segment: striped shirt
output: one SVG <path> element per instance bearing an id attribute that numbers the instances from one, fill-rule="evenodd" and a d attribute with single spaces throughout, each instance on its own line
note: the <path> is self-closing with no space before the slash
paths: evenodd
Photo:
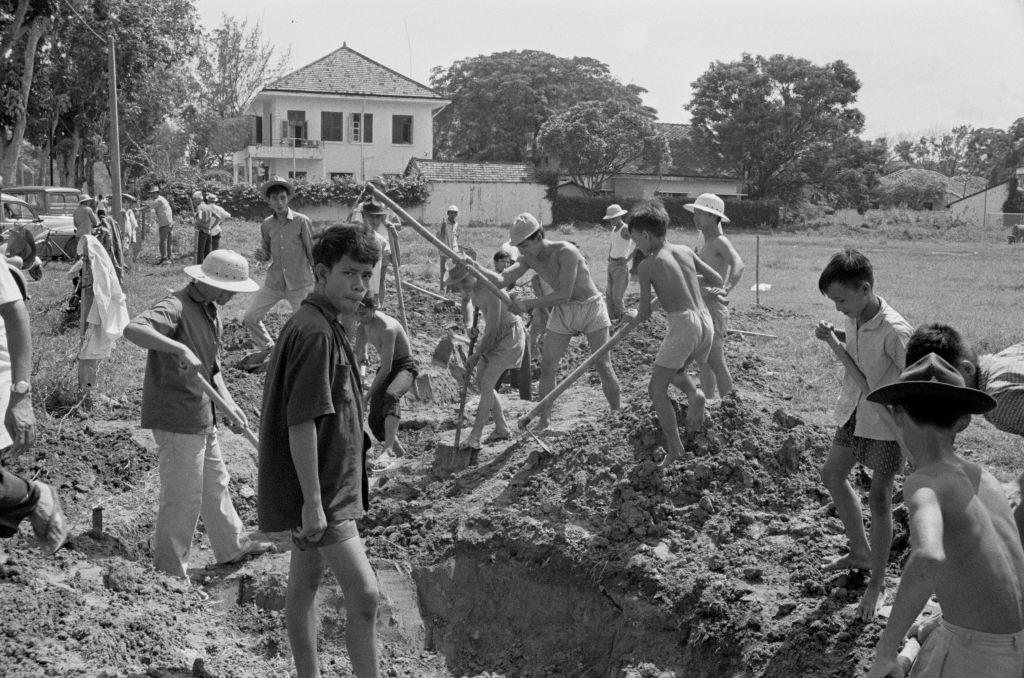
<path id="1" fill-rule="evenodd" d="M 1024 343 L 1011 346 L 996 354 L 981 355 L 978 360 L 978 387 L 993 397 L 997 404 L 994 410 L 984 414 L 985 418 L 999 430 L 1016 435 L 1024 435 Z"/>

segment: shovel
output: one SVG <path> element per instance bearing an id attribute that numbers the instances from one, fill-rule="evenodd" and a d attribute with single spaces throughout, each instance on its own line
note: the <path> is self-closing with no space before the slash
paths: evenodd
<path id="1" fill-rule="evenodd" d="M 195 377 L 203 392 L 209 397 L 225 416 L 231 417 L 235 422 L 236 426 L 242 426 L 242 421 L 234 418 L 231 413 L 231 408 L 217 390 L 199 374 L 197 373 Z M 259 452 L 259 442 L 257 436 L 247 427 L 243 427 L 243 435 L 253 446 Z"/>
<path id="2" fill-rule="evenodd" d="M 462 386 L 460 392 L 460 396 L 459 413 L 456 425 L 456 430 L 454 444 L 456 451 L 460 448 L 460 442 L 461 432 L 463 425 L 464 413 L 470 375 L 467 356 L 463 356 L 463 364 L 466 373 L 462 381 Z M 474 309 L 468 354 L 471 356 L 478 337 L 478 322 L 480 313 L 478 309 Z"/>
<path id="3" fill-rule="evenodd" d="M 448 369 L 456 345 L 468 345 L 470 342 L 469 338 L 457 333 L 452 329 L 449 329 L 445 337 L 441 339 L 432 354 L 432 363 L 436 366 L 442 369 Z"/>

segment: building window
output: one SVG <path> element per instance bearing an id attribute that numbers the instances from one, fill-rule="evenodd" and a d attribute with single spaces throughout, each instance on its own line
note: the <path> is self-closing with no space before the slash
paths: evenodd
<path id="1" fill-rule="evenodd" d="M 365 114 L 354 113 L 352 116 L 352 128 L 350 140 L 357 143 L 373 143 L 373 114 Z"/>
<path id="2" fill-rule="evenodd" d="M 255 141 L 257 145 L 262 144 L 263 140 L 263 120 L 262 116 L 255 116 Z"/>
<path id="3" fill-rule="evenodd" d="M 307 171 L 288 171 L 288 178 L 294 180 L 298 180 L 303 181 L 307 179 Z"/>
<path id="4" fill-rule="evenodd" d="M 284 121 L 284 139 L 291 142 L 290 145 L 297 146 L 304 146 L 302 142 L 308 138 L 308 129 L 307 122 L 305 118 L 305 111 L 297 111 L 289 110 L 287 113 L 287 121 Z"/>
<path id="5" fill-rule="evenodd" d="M 392 144 L 413 144 L 413 117 L 405 115 L 392 115 Z"/>
<path id="6" fill-rule="evenodd" d="M 353 179 L 353 173 L 349 172 L 330 172 L 329 178 L 333 182 L 351 182 Z"/>
<path id="7" fill-rule="evenodd" d="M 344 114 L 339 112 L 321 112 L 321 141 L 343 141 Z"/>

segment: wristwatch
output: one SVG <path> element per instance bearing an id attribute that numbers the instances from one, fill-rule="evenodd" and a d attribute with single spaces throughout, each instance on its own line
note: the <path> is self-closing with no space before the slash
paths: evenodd
<path id="1" fill-rule="evenodd" d="M 23 380 L 13 383 L 11 386 L 11 392 L 16 394 L 23 395 L 29 393 L 31 389 L 31 384 L 27 381 Z"/>

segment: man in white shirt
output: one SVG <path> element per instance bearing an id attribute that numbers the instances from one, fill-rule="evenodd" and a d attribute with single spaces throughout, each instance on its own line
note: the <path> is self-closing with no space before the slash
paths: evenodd
<path id="1" fill-rule="evenodd" d="M 610 319 L 614 321 L 619 319 L 623 316 L 625 311 L 623 298 L 629 282 L 629 260 L 635 246 L 629 235 L 628 227 L 622 218 L 628 212 L 616 203 L 608 206 L 603 220 L 609 225 L 610 229 L 607 269 L 606 300 Z"/>

